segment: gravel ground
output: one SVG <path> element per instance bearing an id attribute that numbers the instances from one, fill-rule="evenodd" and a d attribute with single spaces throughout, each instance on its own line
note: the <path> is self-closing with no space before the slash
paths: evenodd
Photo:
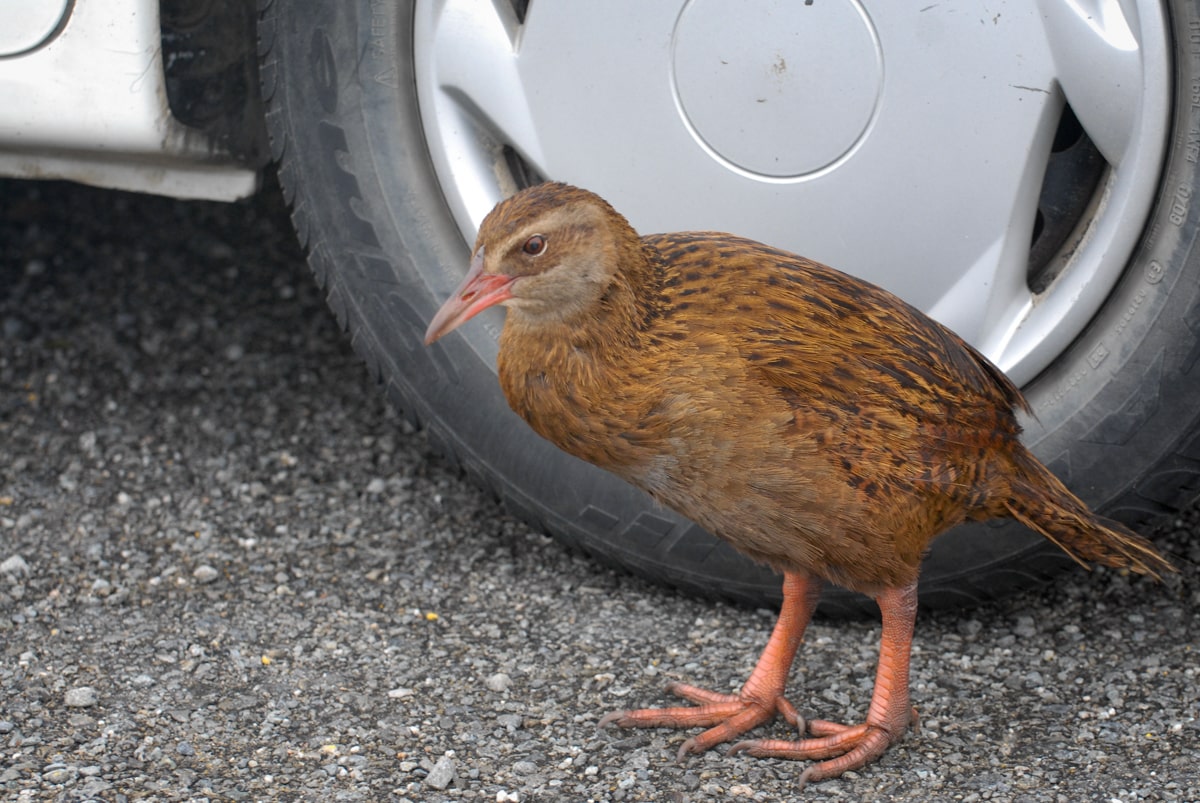
<path id="1" fill-rule="evenodd" d="M 277 191 L 238 205 L 183 203 L 61 185 L 0 182 L 0 640 L 0 796 L 7 800 L 775 801 L 796 799 L 797 765 L 712 752 L 678 766 L 673 757 L 683 734 L 666 731 L 597 732 L 596 721 L 608 710 L 667 702 L 662 686 L 673 678 L 731 690 L 747 675 L 772 626 L 772 614 L 679 596 L 607 570 L 531 531 L 470 486 L 383 402 L 324 308 L 291 237 Z M 1109 571 L 1076 572 L 1053 586 L 989 608 L 921 616 L 914 650 L 913 680 L 923 728 L 865 770 L 804 790 L 811 799 L 959 801 L 1200 800 L 1200 516 L 1192 510 L 1157 537 L 1183 568 L 1162 586 Z M 800 710 L 849 719 L 862 717 L 870 694 L 878 623 L 816 621 L 793 674 L 793 698 Z"/>

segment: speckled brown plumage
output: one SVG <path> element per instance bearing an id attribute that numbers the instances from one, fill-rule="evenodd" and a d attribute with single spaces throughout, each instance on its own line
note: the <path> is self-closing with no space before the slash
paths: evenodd
<path id="1" fill-rule="evenodd" d="M 879 683 L 867 724 L 850 727 L 819 721 L 808 725 L 815 738 L 785 743 L 749 742 L 737 746 L 757 754 L 831 759 L 810 767 L 805 779 L 834 776 L 881 753 L 908 726 L 907 658 L 920 560 L 936 535 L 965 520 L 1012 516 L 1050 538 L 1077 558 L 1153 574 L 1170 568 L 1149 543 L 1121 525 L 1095 517 L 1021 445 L 1016 410 L 1027 409 L 1021 394 L 997 368 L 951 332 L 881 288 L 761 243 L 721 233 L 695 232 L 639 236 L 621 216 L 596 195 L 566 185 L 545 183 L 499 204 L 481 226 L 471 274 L 430 325 L 430 342 L 495 302 L 510 309 L 500 343 L 499 378 L 510 405 L 542 436 L 584 460 L 612 471 L 731 543 L 737 549 L 786 573 L 784 618 L 746 689 L 735 700 L 681 685 L 674 690 L 700 706 L 621 713 L 611 720 L 623 725 L 706 725 L 711 729 L 683 746 L 697 751 L 740 734 L 777 712 L 796 720 L 781 692 L 822 579 L 877 597 L 886 618 L 879 679 L 892 689 L 882 699 Z"/>

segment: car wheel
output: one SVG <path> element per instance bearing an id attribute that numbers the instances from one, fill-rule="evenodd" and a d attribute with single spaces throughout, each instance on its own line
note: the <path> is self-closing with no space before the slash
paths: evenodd
<path id="1" fill-rule="evenodd" d="M 429 317 L 464 274 L 477 223 L 498 199 L 546 177 L 599 191 L 642 230 L 726 229 L 810 256 L 886 286 L 958 331 L 1021 383 L 1037 415 L 1026 423 L 1029 446 L 1084 499 L 1105 513 L 1143 530 L 1192 500 L 1200 489 L 1200 253 L 1196 252 L 1200 82 L 1200 12 L 1189 2 L 1068 3 L 1052 0 L 1000 8 L 855 2 L 759 2 L 732 15 L 716 0 L 581 5 L 534 0 L 450 0 L 438 3 L 297 1 L 260 6 L 261 73 L 274 154 L 310 263 L 358 351 L 395 403 L 480 485 L 496 493 L 516 516 L 609 563 L 689 591 L 758 604 L 779 599 L 779 578 L 623 483 L 543 442 L 509 411 L 495 379 L 499 311 L 429 349 L 420 344 Z M 922 601 L 943 607 L 991 598 L 1037 583 L 1071 562 L 1016 523 L 960 527 L 936 541 L 923 569 Z M 836 591 L 825 598 L 825 611 L 860 611 L 867 602 Z"/>

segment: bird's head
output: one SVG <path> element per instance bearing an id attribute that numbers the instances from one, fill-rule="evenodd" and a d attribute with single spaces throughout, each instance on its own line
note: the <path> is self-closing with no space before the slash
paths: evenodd
<path id="1" fill-rule="evenodd" d="M 561 183 L 546 183 L 525 189 L 498 204 L 481 223 L 467 276 L 433 317 L 424 338 L 427 346 L 490 306 L 502 304 L 529 323 L 569 322 L 601 301 L 619 271 L 624 249 L 639 248 L 637 235 L 625 219 L 598 195 Z"/>

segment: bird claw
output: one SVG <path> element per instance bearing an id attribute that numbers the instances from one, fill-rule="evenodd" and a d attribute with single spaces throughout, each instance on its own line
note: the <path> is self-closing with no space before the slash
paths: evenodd
<path id="1" fill-rule="evenodd" d="M 788 760 L 820 760 L 805 769 L 798 781 L 802 789 L 804 783 L 838 777 L 847 771 L 859 769 L 880 756 L 904 735 L 904 727 L 894 733 L 880 726 L 871 724 L 847 725 L 820 720 L 811 722 L 812 732 L 824 734 L 797 741 L 773 740 L 742 740 L 731 746 L 727 755 L 733 755 L 744 752 L 756 758 L 780 758 Z"/>
<path id="2" fill-rule="evenodd" d="M 746 751 L 754 747 L 759 740 L 740 740 L 729 747 L 725 754 L 728 756 L 733 756 L 741 752 Z"/>
<path id="3" fill-rule="evenodd" d="M 598 727 L 602 729 L 614 724 L 620 727 L 664 727 L 673 728 L 706 727 L 705 731 L 684 741 L 677 752 L 677 760 L 682 763 L 689 754 L 703 752 L 723 742 L 727 742 L 768 721 L 777 714 L 803 732 L 804 722 L 790 702 L 779 694 L 766 700 L 719 693 L 680 683 L 670 683 L 666 691 L 696 704 L 695 706 L 610 712 L 600 719 Z"/>
<path id="4" fill-rule="evenodd" d="M 597 725 L 597 730 L 604 730 L 610 725 L 627 716 L 630 712 L 623 710 L 619 711 L 615 711 L 604 715 L 599 721 Z"/>
<path id="5" fill-rule="evenodd" d="M 822 767 L 831 762 L 822 762 L 808 766 L 794 782 L 794 790 L 798 792 L 804 789 L 808 782 L 812 780 L 820 780 L 840 774 L 846 770 L 841 770 L 833 775 L 822 775 Z M 754 757 L 761 754 L 754 752 L 758 748 L 762 740 L 742 740 L 732 745 L 727 752 L 726 756 L 733 756 L 741 752 L 747 752 Z M 870 759 L 864 759 L 864 764 Z"/>
<path id="6" fill-rule="evenodd" d="M 695 737 L 691 737 L 684 741 L 677 752 L 676 759 L 676 763 L 681 765 L 685 764 L 689 754 L 695 751 L 696 741 Z"/>

